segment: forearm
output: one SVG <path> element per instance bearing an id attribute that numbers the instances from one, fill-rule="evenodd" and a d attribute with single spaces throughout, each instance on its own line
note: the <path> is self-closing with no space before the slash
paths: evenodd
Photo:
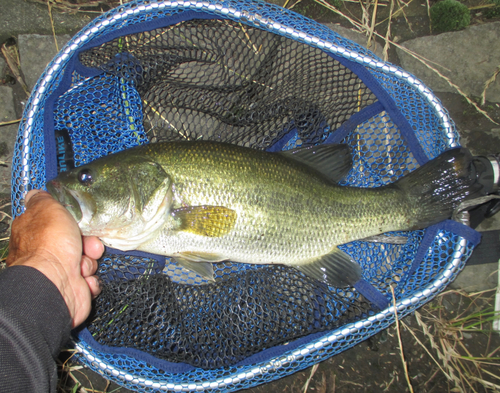
<path id="1" fill-rule="evenodd" d="M 71 325 L 71 318 L 65 302 L 57 287 L 43 274 L 33 268 L 25 266 L 14 266 L 6 269 L 0 276 L 0 368 L 1 372 L 0 385 L 0 392 L 55 392 L 57 380 L 57 370 L 55 359 L 61 347 L 69 337 Z"/>

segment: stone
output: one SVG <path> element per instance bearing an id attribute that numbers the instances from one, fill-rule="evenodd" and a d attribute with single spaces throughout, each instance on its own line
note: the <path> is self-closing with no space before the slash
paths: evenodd
<path id="1" fill-rule="evenodd" d="M 11 164 L 17 133 L 18 123 L 10 125 L 0 126 L 0 194 L 5 193 L 10 193 L 11 177 Z M 16 115 L 14 107 L 13 93 L 11 86 L 0 86 L 0 123 L 16 120 Z"/>
<path id="2" fill-rule="evenodd" d="M 500 47 L 499 43 L 500 31 L 500 22 L 492 22 L 487 24 L 471 26 L 463 31 L 445 33 L 433 36 L 428 36 L 406 41 L 402 46 L 426 58 L 430 64 L 457 85 L 468 95 L 480 96 L 484 89 L 484 84 L 495 72 L 500 63 Z M 430 88 L 436 91 L 457 93 L 456 89 L 452 87 L 442 78 L 418 60 L 398 48 L 397 52 L 403 68 L 420 79 Z M 489 87 L 486 93 L 486 100 L 493 102 L 500 102 L 500 77 Z"/>
<path id="3" fill-rule="evenodd" d="M 47 5 L 36 3 L 32 1 L 22 0 L 1 0 L 0 23 L 0 44 L 10 37 L 14 37 L 20 34 L 52 34 L 52 28 Z M 56 35 L 68 34 L 73 35 L 90 22 L 99 13 L 61 13 L 53 6 L 52 13 L 53 22 Z"/>
<path id="4" fill-rule="evenodd" d="M 43 72 L 47 65 L 51 62 L 58 52 L 56 48 L 53 36 L 47 35 L 27 34 L 29 35 L 20 35 L 18 39 L 18 44 L 21 66 L 22 71 L 27 85 L 30 90 L 34 87 L 38 79 Z M 62 36 L 56 36 L 58 44 L 59 50 L 69 41 L 70 37 L 69 35 L 64 35 Z"/>
<path id="5" fill-rule="evenodd" d="M 496 288 L 498 284 L 498 277 L 497 273 L 499 266 L 496 262 L 476 265 L 466 266 L 458 275 L 456 279 L 449 285 L 449 289 L 461 289 L 467 292 L 476 292 L 490 290 Z"/>
<path id="6" fill-rule="evenodd" d="M 3 78 L 5 74 L 6 68 L 6 61 L 0 55 L 0 78 Z"/>

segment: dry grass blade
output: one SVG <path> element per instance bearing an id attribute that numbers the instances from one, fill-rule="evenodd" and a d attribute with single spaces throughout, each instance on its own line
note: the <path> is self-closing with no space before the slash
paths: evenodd
<path id="1" fill-rule="evenodd" d="M 398 317 L 397 310 L 396 300 L 393 287 L 391 286 L 390 286 L 393 302 L 394 315 L 395 315 L 396 328 L 398 339 L 400 349 L 400 353 L 407 383 L 410 392 L 413 393 L 414 391 L 409 377 L 407 364 L 405 360 L 403 348 L 400 331 L 399 321 Z"/>
<path id="2" fill-rule="evenodd" d="M 122 388 L 118 388 L 112 391 L 108 390 L 111 382 L 107 381 L 104 390 L 99 390 L 94 387 L 91 380 L 89 378 L 83 371 L 86 367 L 79 365 L 70 364 L 72 358 L 77 351 L 73 349 L 64 349 L 64 351 L 72 354 L 64 362 L 58 361 L 62 377 L 59 379 L 58 392 L 61 393 L 72 393 L 76 392 L 81 393 L 112 393 Z M 68 377 L 73 382 L 74 386 L 70 387 L 66 386 Z M 90 387 L 84 388 L 82 381 L 86 381 L 86 384 Z"/>
<path id="3" fill-rule="evenodd" d="M 421 327 L 424 334 L 428 339 L 431 346 L 436 352 L 439 359 L 443 362 L 444 369 L 446 369 L 445 375 L 451 380 L 455 383 L 455 387 L 459 389 L 460 392 L 464 392 L 461 387 L 460 379 L 456 377 L 454 369 L 449 367 L 449 359 L 446 357 L 437 344 L 434 338 L 434 334 L 432 334 L 428 325 L 424 322 L 420 313 L 416 310 L 415 315 L 418 325 Z"/>
<path id="4" fill-rule="evenodd" d="M 481 95 L 481 105 L 485 105 L 486 99 L 486 91 L 495 81 L 497 77 L 500 73 L 500 64 L 496 69 L 492 76 L 485 82 L 484 89 Z"/>
<path id="5" fill-rule="evenodd" d="M 407 4 L 403 2 L 403 5 L 401 5 L 401 1 L 397 0 L 398 6 L 399 7 L 393 14 L 386 18 L 381 20 L 376 23 L 376 26 L 382 25 L 383 23 L 387 22 L 393 18 L 395 18 L 401 14 L 403 14 L 404 18 L 408 25 L 410 31 L 413 31 L 410 26 L 409 22 L 406 15 L 404 11 L 404 8 L 408 7 L 412 2 L 414 0 L 410 0 Z"/>
<path id="6" fill-rule="evenodd" d="M 429 0 L 426 0 L 426 6 L 427 14 L 430 21 L 430 4 Z"/>
<path id="7" fill-rule="evenodd" d="M 496 391 L 500 391 L 500 385 L 492 383 L 476 377 L 472 376 L 470 378 L 480 383 L 486 387 L 490 389 L 494 389 Z"/>
<path id="8" fill-rule="evenodd" d="M 493 3 L 488 4 L 480 5 L 468 7 L 469 10 L 474 10 L 485 9 L 498 7 L 498 5 Z"/>
<path id="9" fill-rule="evenodd" d="M 401 320 L 401 324 L 407 329 L 414 338 L 419 345 L 424 349 L 434 362 L 447 378 L 449 380 L 453 380 L 434 357 L 424 344 L 418 338 L 411 328 L 408 326 L 402 321 Z"/>
<path id="10" fill-rule="evenodd" d="M 413 30 L 407 16 L 405 11 L 404 8 L 408 6 L 412 1 L 413 0 L 411 0 L 407 3 L 405 3 L 400 0 L 397 0 L 399 6 L 398 11 L 398 13 L 402 13 L 406 22 L 407 25 L 410 31 L 413 32 Z M 401 1 L 403 3 L 403 7 L 401 4 Z"/>
<path id="11" fill-rule="evenodd" d="M 303 387 L 303 392 L 306 393 L 308 389 L 310 382 L 311 381 L 319 366 L 319 364 L 316 364 L 312 367 L 311 372 L 311 373 Z"/>
<path id="12" fill-rule="evenodd" d="M 59 49 L 55 32 L 55 28 L 53 19 L 52 14 L 51 1 L 49 0 L 47 0 L 47 4 L 49 17 L 51 25 L 53 36 L 54 41 L 57 52 L 59 52 Z"/>
<path id="13" fill-rule="evenodd" d="M 348 20 L 358 31 L 362 32 L 366 32 L 367 30 L 366 26 L 352 18 L 351 18 L 340 11 L 333 6 L 328 3 L 324 0 L 313 0 L 317 3 L 321 5 Z"/>
<path id="14" fill-rule="evenodd" d="M 20 62 L 18 50 L 16 45 L 12 45 L 8 46 L 4 43 L 1 47 L 2 54 L 6 60 L 8 66 L 14 76 L 22 87 L 26 94 L 26 97 L 30 95 L 29 89 L 23 79 L 21 75 L 20 68 Z"/>
<path id="15" fill-rule="evenodd" d="M 394 8 L 394 0 L 391 0 L 390 7 L 390 13 L 388 23 L 387 30 L 385 38 L 384 37 L 385 42 L 383 50 L 383 57 L 384 61 L 388 61 L 388 52 L 390 45 L 391 26 L 391 22 Z"/>
<path id="16" fill-rule="evenodd" d="M 80 11 L 91 12 L 87 9 L 97 8 L 101 7 L 105 5 L 111 8 L 113 8 L 123 3 L 123 1 L 117 0 L 92 0 L 84 2 L 79 2 L 75 3 L 70 1 L 62 0 L 58 0 L 54 2 L 53 0 L 30 0 L 30 1 L 46 5 L 50 1 L 52 7 L 56 9 L 60 12 L 67 13 L 76 13 Z M 128 0 L 124 1 L 128 3 Z M 101 13 L 101 11 L 98 12 Z"/>
<path id="17" fill-rule="evenodd" d="M 292 5 L 289 7 L 288 8 L 291 9 L 292 9 L 299 4 L 302 0 L 296 0 L 296 2 Z M 287 0 L 284 6 L 282 7 L 287 8 L 288 3 L 289 3 L 289 0 Z"/>
<path id="18" fill-rule="evenodd" d="M 5 126 L 15 124 L 20 122 L 21 120 L 22 119 L 19 119 L 15 120 L 7 121 L 3 122 L 0 122 L 0 126 Z"/>
<path id="19" fill-rule="evenodd" d="M 424 334 L 428 338 L 432 349 L 436 351 L 438 358 L 442 363 L 441 368 L 446 371 L 445 375 L 452 378 L 455 384 L 454 391 L 469 392 L 479 392 L 484 390 L 493 389 L 498 385 L 498 370 L 500 366 L 500 357 L 494 357 L 499 349 L 499 337 L 490 329 L 496 315 L 491 306 L 492 299 L 491 290 L 470 294 L 459 291 L 447 291 L 437 296 L 433 308 L 426 307 L 422 309 L 424 314 L 416 313 L 416 319 Z M 447 301 L 446 296 L 453 296 L 455 303 L 458 296 L 459 302 L 451 309 L 442 306 Z M 494 349 L 489 348 L 493 345 Z"/>
<path id="20" fill-rule="evenodd" d="M 374 7 L 374 9 L 372 13 L 371 22 L 368 33 L 369 33 L 368 38 L 368 42 L 367 46 L 370 47 L 371 47 L 371 41 L 373 37 L 374 29 L 375 29 L 376 21 L 378 6 L 378 0 L 375 0 Z"/>

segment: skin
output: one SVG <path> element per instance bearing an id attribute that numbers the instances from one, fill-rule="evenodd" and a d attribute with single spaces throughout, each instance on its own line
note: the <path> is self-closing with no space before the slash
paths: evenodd
<path id="1" fill-rule="evenodd" d="M 97 259 L 101 257 L 104 251 L 104 246 L 96 236 L 83 237 L 75 220 L 67 210 L 48 193 L 40 190 L 31 190 L 26 197 L 26 212 L 13 221 L 7 261 L 7 266 L 23 265 L 32 267 L 40 271 L 57 287 L 64 299 L 71 317 L 73 328 L 79 325 L 86 319 L 90 312 L 92 298 L 97 296 L 101 290 L 95 273 L 97 269 Z"/>

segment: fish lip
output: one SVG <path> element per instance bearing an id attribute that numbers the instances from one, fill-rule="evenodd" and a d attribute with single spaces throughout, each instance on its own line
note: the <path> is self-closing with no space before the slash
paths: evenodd
<path id="1" fill-rule="evenodd" d="M 79 199 L 75 197 L 74 193 L 70 190 L 65 189 L 65 187 L 58 181 L 55 179 L 46 183 L 46 188 L 49 193 L 64 206 L 79 224 L 81 223 L 83 216 L 82 208 Z"/>

